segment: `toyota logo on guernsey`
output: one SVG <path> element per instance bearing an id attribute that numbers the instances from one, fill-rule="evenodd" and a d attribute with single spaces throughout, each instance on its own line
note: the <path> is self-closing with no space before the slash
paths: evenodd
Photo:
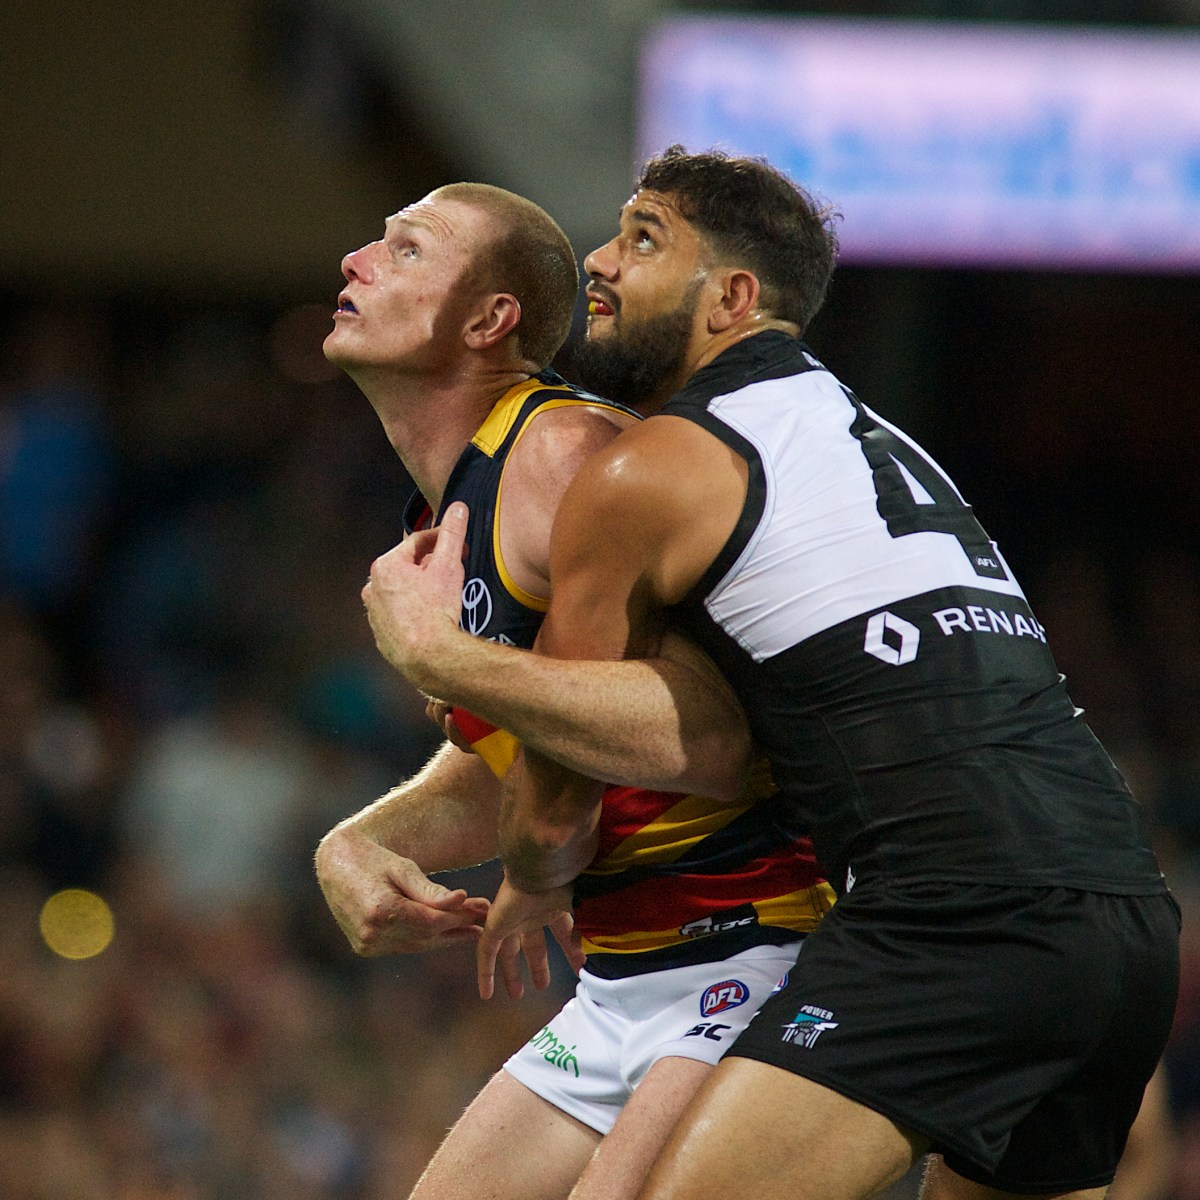
<path id="1" fill-rule="evenodd" d="M 479 635 L 486 629 L 491 619 L 493 607 L 490 592 L 484 580 L 478 577 L 473 577 L 465 583 L 462 594 L 462 613 L 460 619 L 460 626 L 473 635 Z"/>
<path id="2" fill-rule="evenodd" d="M 740 981 L 732 979 L 709 986 L 702 995 L 700 1001 L 700 1011 L 702 1016 L 708 1017 L 742 1005 L 748 1000 L 750 995 L 748 987 Z"/>

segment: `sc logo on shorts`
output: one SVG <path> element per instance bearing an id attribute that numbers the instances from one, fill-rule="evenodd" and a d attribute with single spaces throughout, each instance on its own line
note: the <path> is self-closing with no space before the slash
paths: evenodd
<path id="1" fill-rule="evenodd" d="M 744 1004 L 749 998 L 749 990 L 745 984 L 735 978 L 708 986 L 700 998 L 700 1011 L 702 1016 L 709 1017 Z"/>

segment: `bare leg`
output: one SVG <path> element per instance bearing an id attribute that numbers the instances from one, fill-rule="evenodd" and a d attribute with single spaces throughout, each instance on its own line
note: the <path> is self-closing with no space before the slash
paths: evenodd
<path id="1" fill-rule="evenodd" d="M 600 1144 L 571 1195 L 571 1200 L 634 1200 L 681 1113 L 713 1069 L 710 1064 L 679 1057 L 666 1057 L 655 1063 L 635 1090 L 609 1133 Z"/>
<path id="2" fill-rule="evenodd" d="M 921 1200 L 1037 1200 L 1036 1197 L 999 1190 L 967 1180 L 945 1165 L 940 1156 L 934 1155 L 930 1159 L 921 1187 Z M 1062 1200 L 1102 1200 L 1107 1191 L 1106 1186 L 1092 1189 L 1046 1194 Z"/>
<path id="3" fill-rule="evenodd" d="M 1170 1195 L 1179 1159 L 1178 1136 L 1170 1108 L 1165 1072 L 1161 1063 L 1148 1084 L 1136 1119 L 1132 1127 L 1109 1194 L 1110 1200 L 1161 1200 Z"/>
<path id="4" fill-rule="evenodd" d="M 601 1135 L 538 1096 L 502 1070 L 490 1080 L 452 1128 L 415 1187 L 409 1200 L 565 1200 L 600 1142 Z"/>
<path id="5" fill-rule="evenodd" d="M 925 1149 L 924 1141 L 879 1114 L 827 1088 L 789 1072 L 748 1059 L 726 1058 L 716 1067 L 681 1120 L 641 1194 L 642 1200 L 736 1200 L 867 1200 L 903 1176 Z"/>

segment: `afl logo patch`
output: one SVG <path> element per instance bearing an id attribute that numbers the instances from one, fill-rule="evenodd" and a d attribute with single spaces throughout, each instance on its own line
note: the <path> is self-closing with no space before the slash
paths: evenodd
<path id="1" fill-rule="evenodd" d="M 700 999 L 700 1011 L 702 1016 L 708 1017 L 742 1005 L 749 999 L 749 990 L 745 984 L 740 981 L 731 979 L 712 985 L 705 990 Z"/>
<path id="2" fill-rule="evenodd" d="M 492 616 L 492 599 L 486 583 L 480 577 L 474 577 L 465 583 L 462 595 L 462 612 L 460 620 L 461 627 L 473 635 L 479 635 L 487 628 Z"/>

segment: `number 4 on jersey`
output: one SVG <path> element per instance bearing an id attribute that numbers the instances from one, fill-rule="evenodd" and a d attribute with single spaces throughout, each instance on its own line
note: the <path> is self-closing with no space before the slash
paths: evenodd
<path id="1" fill-rule="evenodd" d="M 857 414 L 849 431 L 856 437 L 870 466 L 877 499 L 877 509 L 892 538 L 919 532 L 934 532 L 947 534 L 956 538 L 978 576 L 997 580 L 1009 578 L 1003 562 L 982 526 L 952 484 L 919 449 L 876 420 L 849 390 L 844 389 Z"/>

